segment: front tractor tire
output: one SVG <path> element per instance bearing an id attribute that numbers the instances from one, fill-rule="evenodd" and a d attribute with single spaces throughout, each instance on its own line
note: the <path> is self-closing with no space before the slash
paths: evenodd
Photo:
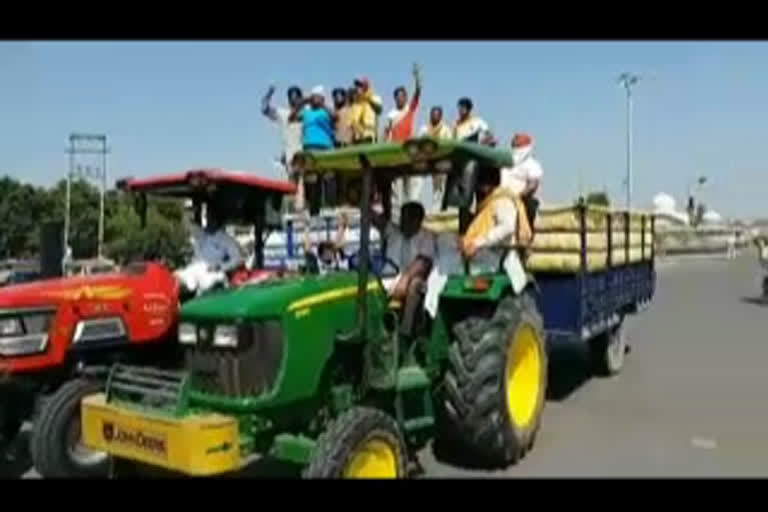
<path id="1" fill-rule="evenodd" d="M 304 478 L 315 479 L 360 479 L 365 478 L 388 479 L 407 478 L 407 448 L 402 435 L 394 419 L 380 410 L 366 407 L 355 407 L 342 414 L 331 422 L 326 430 L 319 436 L 312 459 L 304 473 Z"/>
<path id="2" fill-rule="evenodd" d="M 106 478 L 109 470 L 108 454 L 91 450 L 81 445 L 81 399 L 103 389 L 104 383 L 100 381 L 79 378 L 66 383 L 46 399 L 33 426 L 30 442 L 31 453 L 36 470 L 45 478 Z"/>
<path id="3" fill-rule="evenodd" d="M 443 423 L 439 441 L 449 443 L 455 448 L 464 448 L 461 453 L 473 462 L 486 467 L 504 467 L 516 463 L 532 448 L 540 425 L 547 387 L 547 357 L 542 320 L 533 297 L 528 292 L 522 295 L 505 297 L 491 318 L 471 317 L 456 324 L 453 329 L 454 339 L 449 349 L 449 361 L 444 383 Z"/>

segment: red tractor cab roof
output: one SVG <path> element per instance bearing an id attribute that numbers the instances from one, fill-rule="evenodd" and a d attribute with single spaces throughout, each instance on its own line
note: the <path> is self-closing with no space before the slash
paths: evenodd
<path id="1" fill-rule="evenodd" d="M 156 196 L 179 199 L 191 199 L 198 215 L 200 210 L 195 205 L 207 204 L 215 206 L 219 213 L 234 223 L 249 224 L 253 222 L 264 223 L 271 226 L 280 223 L 279 214 L 284 196 L 294 194 L 297 189 L 296 185 L 287 181 L 268 179 L 246 172 L 217 169 L 198 169 L 181 173 L 145 178 L 130 178 L 119 180 L 116 185 L 118 189 L 138 196 L 137 209 L 142 219 L 142 224 L 146 222 L 146 196 Z"/>
<path id="2" fill-rule="evenodd" d="M 260 177 L 248 172 L 219 169 L 197 169 L 185 172 L 146 178 L 128 178 L 117 181 L 117 189 L 134 192 L 173 197 L 186 198 L 209 194 L 224 189 L 232 193 L 249 195 L 249 192 L 274 193 L 288 195 L 296 193 L 296 186 L 291 182 Z"/>

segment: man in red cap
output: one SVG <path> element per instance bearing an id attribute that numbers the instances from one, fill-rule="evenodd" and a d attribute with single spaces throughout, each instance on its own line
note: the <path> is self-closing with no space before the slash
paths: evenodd
<path id="1" fill-rule="evenodd" d="M 539 202 L 535 197 L 543 175 L 543 170 L 539 162 L 532 156 L 533 146 L 532 138 L 527 133 L 516 133 L 512 139 L 511 146 L 513 161 L 513 167 L 503 168 L 501 172 L 501 186 L 506 187 L 521 198 L 526 208 L 529 220 L 532 226 L 538 207 Z"/>

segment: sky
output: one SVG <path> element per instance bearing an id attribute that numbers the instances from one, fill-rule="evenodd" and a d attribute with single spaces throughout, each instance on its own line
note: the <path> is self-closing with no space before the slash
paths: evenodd
<path id="1" fill-rule="evenodd" d="M 285 88 L 295 84 L 307 89 L 319 84 L 329 89 L 350 83 L 354 75 L 368 75 L 388 110 L 393 106 L 392 91 L 400 84 L 412 91 L 411 63 L 421 63 L 424 83 L 417 128 L 425 122 L 430 105 L 443 105 L 447 120 L 455 119 L 457 98 L 471 96 L 477 114 L 486 120 L 504 145 L 520 130 L 535 137 L 535 153 L 545 172 L 540 195 L 546 203 L 570 202 L 582 191 L 606 189 L 616 203 L 623 203 L 626 166 L 626 97 L 616 78 L 626 70 L 642 77 L 633 92 L 633 205 L 649 207 L 654 194 L 664 191 L 681 201 L 689 182 L 702 175 L 709 179 L 699 194 L 704 202 L 725 216 L 750 217 L 768 215 L 765 197 L 768 139 L 764 128 L 768 115 L 768 42 L 597 42 L 343 41 L 336 42 L 200 41 L 54 41 L 48 42 L 0 42 L 0 173 L 45 186 L 64 177 L 69 163 L 65 150 L 71 132 L 105 133 L 111 150 L 108 160 L 109 181 L 209 166 L 250 171 L 273 177 L 282 177 L 272 160 L 280 153 L 279 129 L 260 114 L 260 101 L 269 84 L 277 85 L 274 103 L 285 104 Z"/>

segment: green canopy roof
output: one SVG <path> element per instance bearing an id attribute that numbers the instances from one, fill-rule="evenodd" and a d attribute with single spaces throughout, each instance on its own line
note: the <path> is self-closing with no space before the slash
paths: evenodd
<path id="1" fill-rule="evenodd" d="M 422 172 L 433 173 L 446 172 L 451 169 L 436 170 L 433 165 L 443 160 L 454 164 L 474 159 L 481 165 L 497 167 L 507 167 L 512 165 L 511 152 L 472 142 L 464 142 L 424 137 L 411 139 L 403 143 L 383 143 L 356 145 L 327 151 L 310 151 L 299 154 L 305 158 L 304 171 L 312 172 L 339 171 L 353 174 L 361 172 L 362 166 L 359 157 L 365 154 L 373 169 L 386 169 L 398 173 L 417 173 Z"/>

